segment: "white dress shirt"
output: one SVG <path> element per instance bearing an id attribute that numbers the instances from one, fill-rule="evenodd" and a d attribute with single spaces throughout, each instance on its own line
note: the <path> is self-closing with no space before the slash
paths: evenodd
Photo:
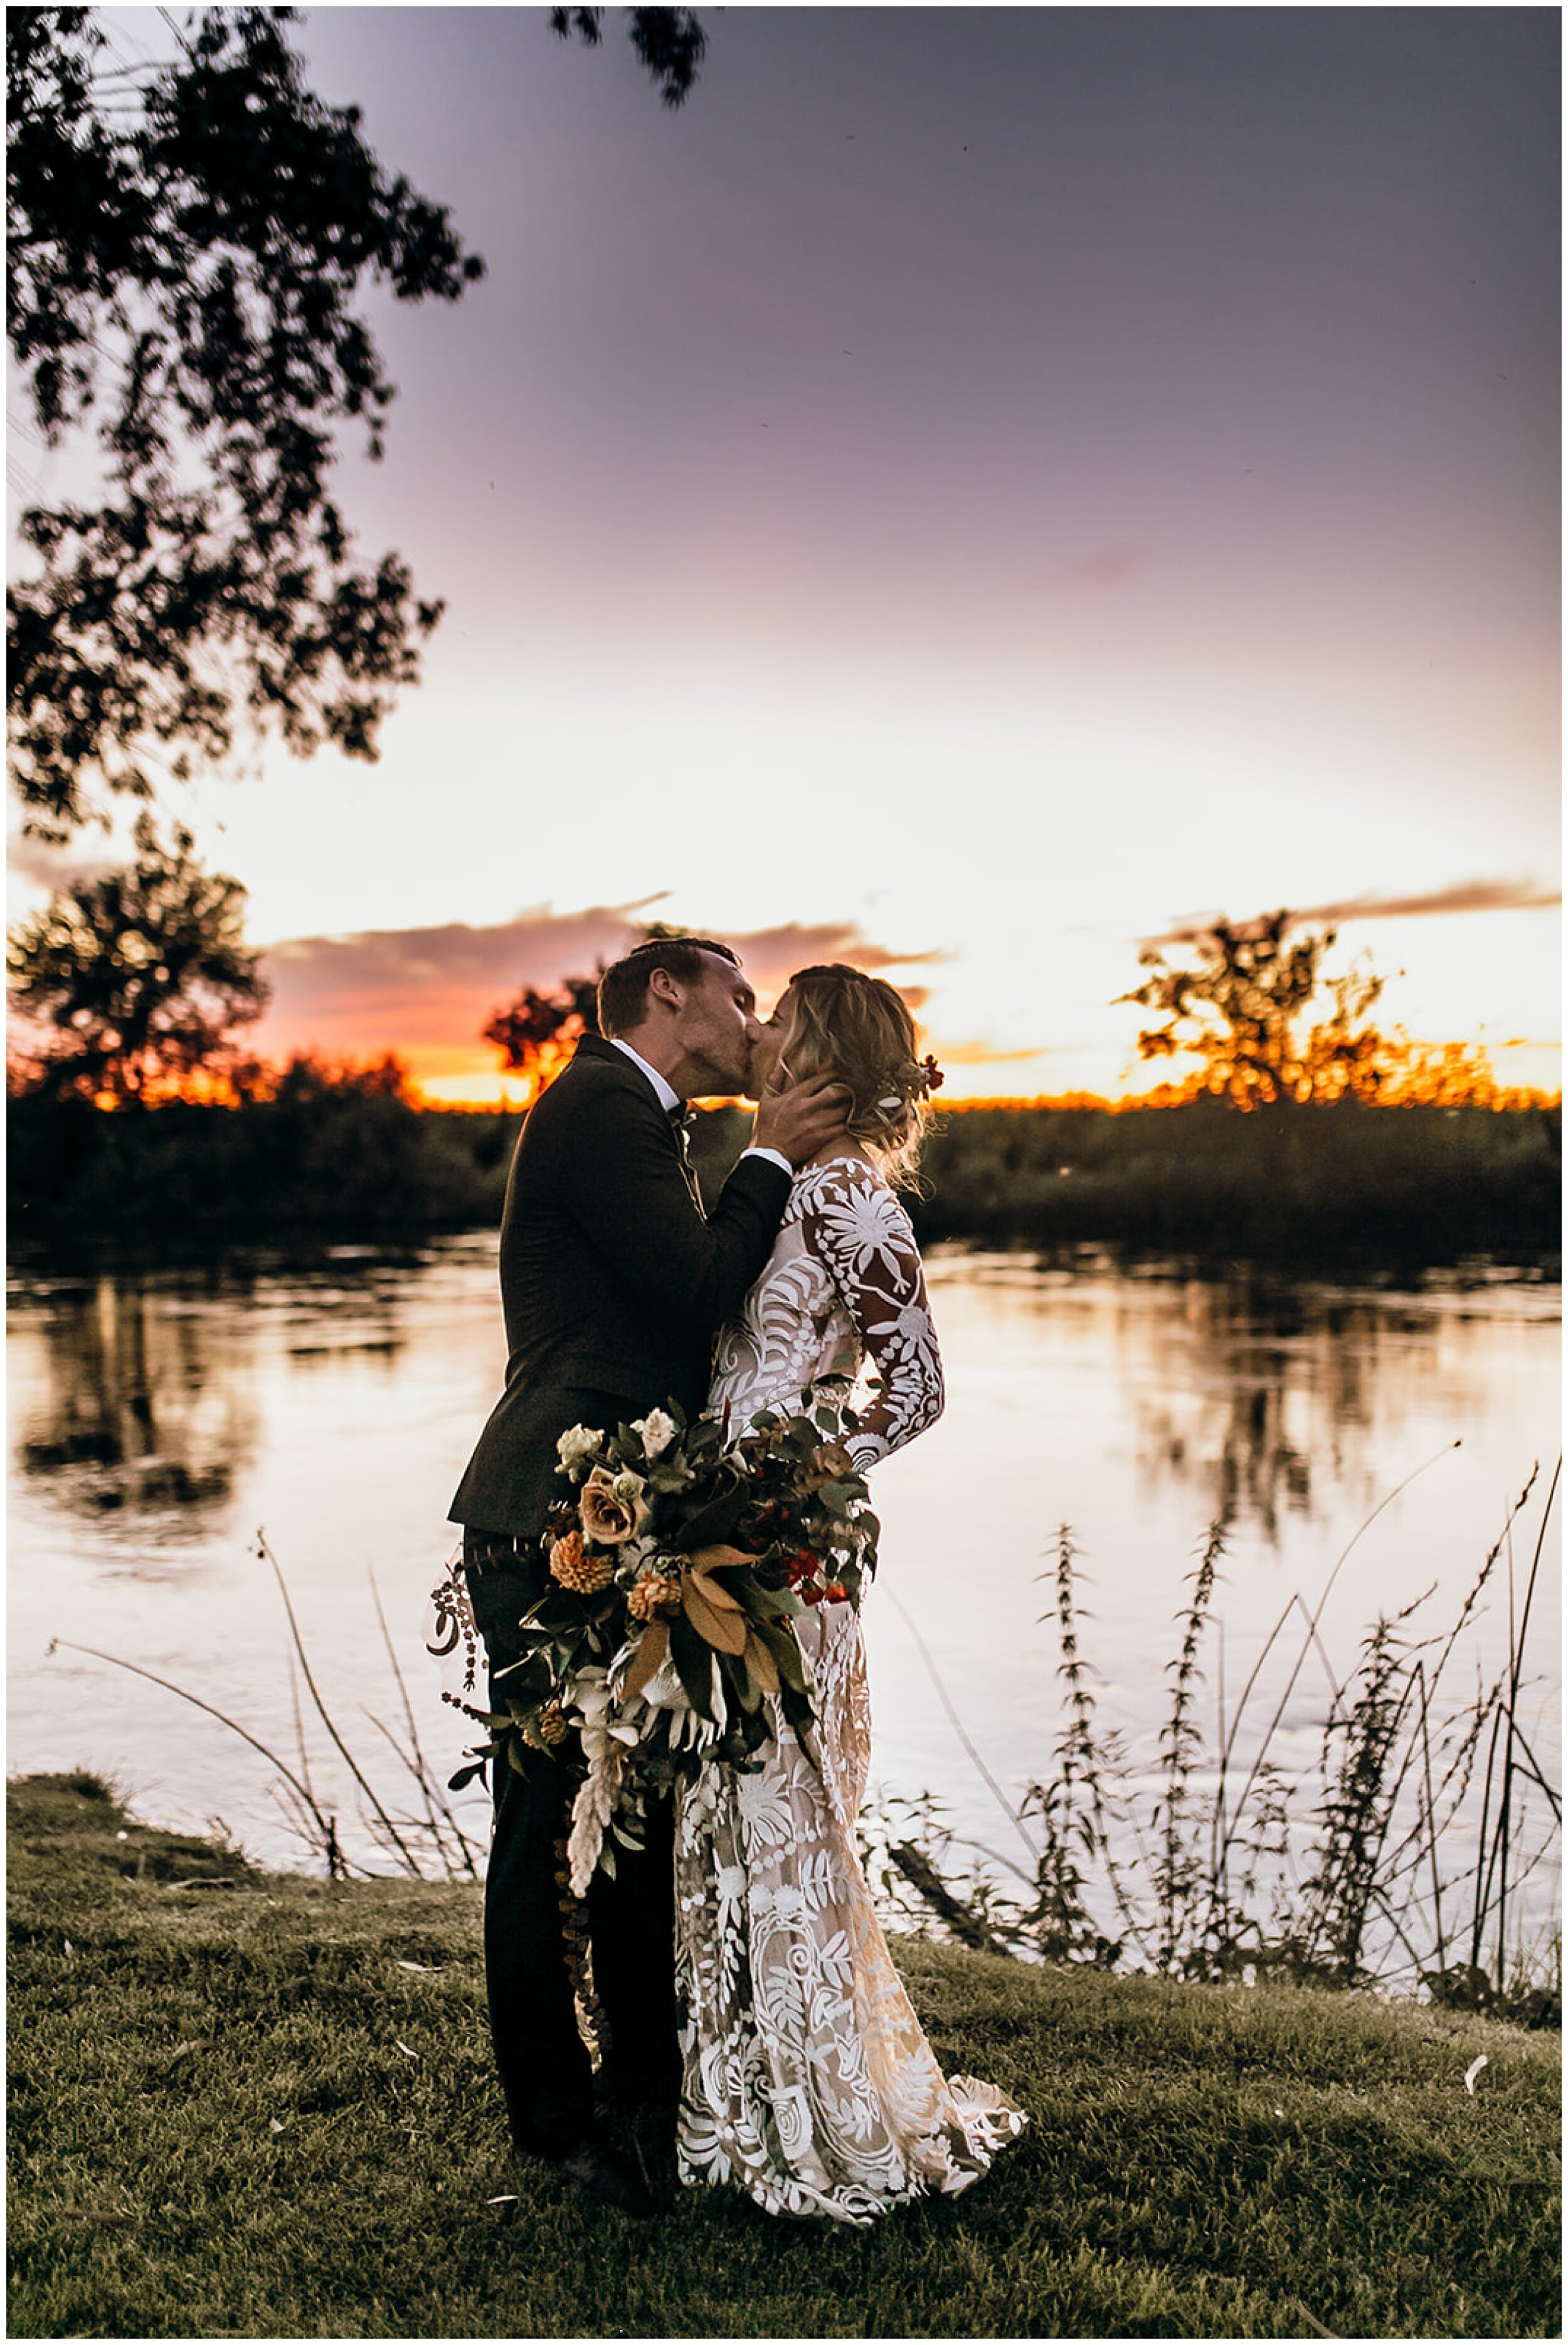
<path id="1" fill-rule="evenodd" d="M 684 1103 L 666 1078 L 621 1037 L 613 1037 L 613 1046 L 626 1055 L 641 1071 L 650 1083 L 660 1104 L 667 1115 L 683 1109 Z M 748 1155 L 758 1155 L 775 1164 L 793 1179 L 793 1167 L 780 1152 L 770 1148 L 751 1146 L 742 1152 Z"/>

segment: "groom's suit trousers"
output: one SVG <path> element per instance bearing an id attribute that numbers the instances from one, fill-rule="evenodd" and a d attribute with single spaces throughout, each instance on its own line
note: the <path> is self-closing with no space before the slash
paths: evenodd
<path id="1" fill-rule="evenodd" d="M 521 1772 L 504 1761 L 495 1768 L 494 1834 L 487 1872 L 484 1920 L 486 1977 L 492 2038 L 514 2140 L 523 2150 L 550 2158 L 568 2155 L 587 2138 L 594 2124 L 594 2079 L 589 2054 L 578 2029 L 565 1929 L 571 1895 L 563 1879 L 573 1779 L 553 1755 L 526 1751 Z M 615 1879 L 596 1871 L 587 1898 L 594 1986 L 610 2033 L 604 2081 L 631 2102 L 675 2098 L 681 2079 L 673 1971 L 673 1806 L 668 1796 L 650 1802 L 641 1852 L 618 1848 Z M 492 1661 L 492 1706 L 501 1706 L 494 1674 L 514 1656 L 507 1628 L 538 1594 L 537 1541 L 468 1532 L 464 1541 L 465 1574 Z"/>

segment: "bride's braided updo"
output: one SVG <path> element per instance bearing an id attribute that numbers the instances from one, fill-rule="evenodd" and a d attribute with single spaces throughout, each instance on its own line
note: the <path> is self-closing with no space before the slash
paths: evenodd
<path id="1" fill-rule="evenodd" d="M 795 974 L 789 983 L 790 1019 L 779 1073 L 793 1080 L 830 1071 L 850 1091 L 848 1134 L 872 1153 L 883 1176 L 898 1184 L 914 1180 L 922 1135 L 930 1112 L 928 1100 L 944 1080 L 932 1057 L 921 1058 L 915 1026 L 907 1004 L 892 986 L 846 964 L 816 965 Z"/>

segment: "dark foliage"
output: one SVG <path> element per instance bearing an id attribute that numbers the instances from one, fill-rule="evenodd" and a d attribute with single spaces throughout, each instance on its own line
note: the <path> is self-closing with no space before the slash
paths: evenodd
<path id="1" fill-rule="evenodd" d="M 706 36 L 695 14 L 688 9 L 634 8 L 627 12 L 629 38 L 636 56 L 656 82 L 666 106 L 678 108 L 697 79 L 697 68 L 706 49 Z M 595 47 L 602 42 L 602 7 L 555 7 L 551 10 L 552 30 L 563 39 L 576 36 L 586 46 Z"/>
<path id="2" fill-rule="evenodd" d="M 107 1114 L 76 1100 L 51 1101 L 36 1092 L 10 1104 L 12 1247 L 68 1256 L 110 1249 L 166 1258 L 198 1254 L 228 1244 L 407 1238 L 497 1221 L 517 1120 L 502 1115 L 423 1114 L 407 1098 L 396 1063 L 346 1073 L 301 1058 L 286 1070 L 271 1097 L 247 1097 L 235 1108 L 174 1103 Z"/>
<path id="3" fill-rule="evenodd" d="M 521 1116 L 497 1112 L 423 1111 L 409 1098 L 398 1062 L 347 1070 L 300 1056 L 265 1094 L 246 1094 L 232 1107 L 180 1102 L 107 1113 L 76 1099 L 52 1099 L 37 1090 L 11 1101 L 8 1114 L 12 1248 L 28 1258 L 93 1259 L 107 1254 L 172 1260 L 204 1255 L 222 1247 L 371 1241 L 413 1243 L 435 1232 L 497 1225 Z M 737 1109 L 697 1117 L 690 1155 L 707 1194 L 715 1196 L 743 1142 L 750 1119 Z"/>
<path id="4" fill-rule="evenodd" d="M 309 90 L 284 33 L 291 9 L 206 10 L 194 16 L 173 62 L 143 70 L 114 66 L 95 12 L 40 6 L 9 13 L 9 341 L 33 416 L 47 446 L 91 423 L 104 475 L 95 502 L 26 509 L 20 533 L 35 560 L 9 597 L 12 770 L 33 828 L 58 838 L 98 811 L 103 790 L 149 796 L 154 774 L 229 753 L 239 704 L 302 756 L 330 738 L 348 756 L 374 758 L 379 724 L 398 687 L 418 677 L 418 649 L 442 606 L 415 599 L 411 574 L 395 553 L 361 568 L 327 482 L 339 424 L 360 421 L 375 457 L 394 390 L 354 303 L 365 280 L 381 280 L 399 300 L 455 299 L 484 267 L 462 248 L 445 212 L 384 171 L 361 136 L 358 109 L 328 107 Z"/>
<path id="5" fill-rule="evenodd" d="M 928 1142 L 913 1214 L 921 1235 L 1052 1247 L 1092 1244 L 1300 1264 L 1380 1260 L 1440 1263 L 1479 1252 L 1532 1260 L 1552 1258 L 1560 1247 L 1561 1109 L 1498 1112 L 1482 1108 L 1331 1106 L 1238 1114 L 1208 1098 L 1179 1107 L 1112 1113 L 1091 1108 L 972 1109 L 951 1112 Z"/>
<path id="6" fill-rule="evenodd" d="M 1114 1115 L 1098 1110 L 989 1109 L 952 1112 L 929 1142 L 921 1194 L 909 1199 L 922 1240 L 952 1239 L 1053 1249 L 1086 1245 L 1302 1265 L 1441 1263 L 1483 1252 L 1516 1261 L 1551 1259 L 1559 1245 L 1560 1111 L 1333 1108 L 1293 1116 L 1282 1139 L 1263 1115 L 1240 1118 L 1214 1102 Z M 249 1242 L 275 1228 L 353 1237 L 496 1224 L 519 1117 L 498 1112 L 421 1112 L 397 1091 L 398 1075 L 343 1074 L 299 1060 L 271 1099 L 248 1099 L 238 1109 L 175 1106 L 113 1116 L 36 1096 L 11 1103 L 13 1233 L 44 1248 L 123 1244 L 153 1248 Z M 694 1119 L 690 1152 L 706 1193 L 714 1196 L 750 1132 L 746 1111 L 721 1107 Z"/>
<path id="7" fill-rule="evenodd" d="M 1362 1952 L 1401 1775 L 1395 1766 L 1399 1741 L 1418 1679 L 1409 1666 L 1409 1652 L 1396 1632 L 1407 1615 L 1391 1621 L 1381 1614 L 1362 1641 L 1360 1668 L 1336 1702 L 1324 1733 L 1324 1792 L 1318 1816 L 1319 1831 L 1314 1868 L 1305 1885 L 1308 1942 L 1339 1984 L 1356 1985 L 1361 1976 Z"/>

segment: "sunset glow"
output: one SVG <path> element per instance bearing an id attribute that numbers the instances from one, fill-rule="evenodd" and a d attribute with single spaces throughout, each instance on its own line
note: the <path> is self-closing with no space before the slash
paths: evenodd
<path id="1" fill-rule="evenodd" d="M 765 999 L 809 959 L 855 959 L 911 992 L 952 1099 L 1143 1091 L 1172 1071 L 1135 1059 L 1138 941 L 1221 913 L 1337 907 L 1343 959 L 1365 950 L 1390 980 L 1380 1013 L 1422 1041 L 1482 1046 L 1506 1085 L 1559 1088 L 1556 15 L 1548 10 L 748 10 L 716 14 L 699 86 L 677 115 L 660 107 L 617 38 L 596 55 L 554 41 L 543 10 L 308 9 L 296 31 L 314 84 L 453 216 L 490 271 L 450 314 L 372 304 L 400 394 L 380 466 L 345 446 L 341 501 L 368 553 L 395 545 L 448 610 L 372 768 L 268 750 L 249 777 L 205 777 L 180 803 L 206 859 L 245 881 L 275 1000 L 250 1041 L 263 1055 L 399 1056 L 431 1101 L 516 1102 L 480 1029 L 517 990 L 589 971 L 655 917 L 730 938 Z M 12 879 L 17 910 L 114 846 L 89 835 L 66 854 L 25 845 Z M 127 56 L 164 36 L 152 11 L 107 12 Z M 25 489 L 58 487 L 63 460 L 24 449 Z"/>

